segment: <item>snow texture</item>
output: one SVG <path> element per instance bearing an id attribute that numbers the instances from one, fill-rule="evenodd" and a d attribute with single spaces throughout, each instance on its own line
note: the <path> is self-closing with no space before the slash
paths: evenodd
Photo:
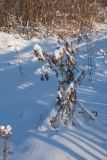
<path id="1" fill-rule="evenodd" d="M 41 65 L 39 61 L 35 57 L 32 53 L 33 53 L 33 46 L 38 43 L 45 51 L 53 53 L 57 47 L 57 43 L 56 39 L 41 39 L 43 40 L 36 39 L 32 39 L 28 41 L 18 37 L 6 33 L 0 32 L 0 126 L 7 126 L 9 123 L 13 130 L 13 134 L 12 134 L 10 139 L 14 154 L 13 153 L 12 160 L 60 160 L 107 160 L 107 33 L 107 26 L 102 25 L 94 34 L 92 43 L 93 57 L 93 79 L 92 83 L 89 83 L 88 78 L 87 55 L 85 51 L 86 47 L 84 42 L 80 44 L 80 53 L 82 53 L 77 55 L 78 62 L 84 66 L 81 67 L 85 70 L 86 76 L 82 83 L 80 87 L 78 87 L 77 95 L 79 102 L 86 106 L 89 110 L 98 111 L 98 118 L 97 116 L 94 122 L 86 118 L 85 121 L 82 115 L 78 115 L 77 120 L 78 118 L 80 126 L 76 127 L 71 126 L 67 127 L 62 127 L 56 130 L 52 130 L 49 124 L 49 117 L 54 114 L 55 100 L 57 86 L 57 82 L 54 74 L 49 73 L 50 79 L 49 81 L 43 82 L 40 81 L 40 73 Z M 19 61 L 20 59 L 20 66 L 24 75 L 20 76 Z M 18 46 L 19 57 L 17 54 L 16 46 Z M 4 129 L 3 127 L 0 128 Z"/>

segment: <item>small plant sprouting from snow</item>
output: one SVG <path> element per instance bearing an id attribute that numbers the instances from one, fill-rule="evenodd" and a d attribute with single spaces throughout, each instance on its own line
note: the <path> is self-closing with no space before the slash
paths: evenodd
<path id="1" fill-rule="evenodd" d="M 5 126 L 0 126 L 0 138 L 3 140 L 0 152 L 0 160 L 8 160 L 10 156 L 12 153 L 10 150 L 10 147 L 8 145 L 9 139 L 12 134 L 12 127 L 9 125 Z"/>
<path id="2" fill-rule="evenodd" d="M 55 72 L 57 80 L 58 80 L 58 87 L 56 101 L 56 109 L 57 107 L 56 115 L 51 118 L 50 121 L 51 127 L 55 129 L 56 128 L 57 128 L 59 124 L 63 123 L 64 125 L 73 124 L 71 125 L 76 125 L 78 124 L 77 115 L 78 114 L 77 107 L 77 96 L 76 94 L 77 86 L 81 84 L 81 80 L 85 77 L 85 73 L 84 70 L 78 67 L 76 59 L 76 48 L 75 50 L 71 42 L 67 40 L 63 40 L 62 39 L 63 43 L 58 45 L 57 49 L 54 51 L 52 55 L 48 54 L 37 44 L 34 45 L 34 54 L 43 65 L 44 66 L 48 64 L 49 68 L 50 69 L 54 72 Z M 43 72 L 41 75 L 41 79 L 42 81 L 50 79 L 49 78 L 49 76 L 46 70 L 45 69 L 41 72 Z M 44 68 L 46 67 L 41 67 Z"/>

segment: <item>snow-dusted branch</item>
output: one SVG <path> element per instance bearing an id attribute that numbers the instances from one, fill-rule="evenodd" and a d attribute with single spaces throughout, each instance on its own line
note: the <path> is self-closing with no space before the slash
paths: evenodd
<path id="1" fill-rule="evenodd" d="M 9 148 L 8 143 L 8 141 L 10 137 L 12 134 L 12 127 L 9 125 L 5 126 L 1 125 L 3 126 L 0 126 L 0 138 L 4 139 L 3 140 L 3 144 L 0 150 L 0 159 L 3 160 L 7 160 L 10 155 L 11 153 L 12 155 L 12 153 Z"/>
<path id="2" fill-rule="evenodd" d="M 42 64 L 46 64 L 52 71 L 56 73 L 56 77 L 58 81 L 58 90 L 55 104 L 57 107 L 56 115 L 51 118 L 50 121 L 52 128 L 57 128 L 60 123 L 67 125 L 70 123 L 73 125 L 76 125 L 77 101 L 77 97 L 76 92 L 78 84 L 80 85 L 82 79 L 85 78 L 85 74 L 84 70 L 77 67 L 77 63 L 75 58 L 76 50 L 75 52 L 72 43 L 67 40 L 63 40 L 63 44 L 61 45 L 61 43 L 57 42 L 60 44 L 57 48 L 53 53 L 52 55 L 47 54 L 41 47 L 40 45 L 36 44 L 34 47 L 34 53 L 37 58 L 38 56 L 38 60 L 42 62 Z M 46 67 L 41 67 L 43 68 L 43 72 L 41 76 L 41 80 L 44 80 L 46 77 L 46 73 L 47 75 L 47 81 L 49 78 L 49 76 L 45 69 L 44 68 Z M 87 112 L 91 117 L 95 117 L 91 115 L 93 114 L 84 109 L 85 114 Z M 45 71 L 45 75 L 44 77 L 44 73 Z"/>

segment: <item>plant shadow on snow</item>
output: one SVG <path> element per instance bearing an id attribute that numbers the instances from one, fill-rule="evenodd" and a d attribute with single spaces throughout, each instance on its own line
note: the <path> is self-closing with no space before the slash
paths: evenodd
<path id="1" fill-rule="evenodd" d="M 81 87 L 78 92 L 78 97 L 83 104 L 87 106 L 87 104 L 89 109 L 94 110 L 98 112 L 98 116 L 94 122 L 88 121 L 90 122 L 84 122 L 84 124 L 79 128 L 74 128 L 70 129 L 66 128 L 64 130 L 54 131 L 47 129 L 47 131 L 42 131 L 39 133 L 35 134 L 36 139 L 42 140 L 43 142 L 56 147 L 61 150 L 65 151 L 67 153 L 75 159 L 75 158 L 84 160 L 85 159 L 101 159 L 106 160 L 107 158 L 107 113 L 107 101 L 106 97 L 107 93 L 107 80 L 106 82 L 107 76 L 107 68 L 105 68 L 106 64 L 104 60 L 106 60 L 107 56 L 102 59 L 102 54 L 101 56 L 97 55 L 97 54 L 100 48 L 104 48 L 105 44 L 104 45 L 104 41 L 105 40 L 95 41 L 93 47 L 95 47 L 94 51 L 96 55 L 94 55 L 95 63 L 95 71 L 96 75 L 93 75 L 93 80 L 91 85 L 92 87 L 90 88 L 88 83 L 86 86 L 81 86 Z M 99 46 L 100 47 L 96 49 L 95 45 Z M 107 52 L 107 48 L 105 48 L 106 50 L 106 54 Z M 101 71 L 100 67 L 101 68 L 103 69 Z M 100 66 L 97 65 L 100 64 Z"/>
<path id="2" fill-rule="evenodd" d="M 68 156 L 63 160 L 72 158 L 73 159 L 78 159 L 82 160 L 89 159 L 93 160 L 97 159 L 106 160 L 107 154 L 107 142 L 106 144 L 107 138 L 105 133 L 103 136 L 102 131 L 100 134 L 100 129 L 98 129 L 95 127 L 91 125 L 90 124 L 87 128 L 87 124 L 82 127 L 78 128 L 74 128 L 70 129 L 67 128 L 63 130 L 55 131 L 50 130 L 42 132 L 43 133 L 36 133 L 34 137 L 34 134 L 32 138 L 32 135 L 26 144 L 22 146 L 28 146 L 28 147 L 27 151 L 26 148 L 22 147 L 22 154 L 24 150 L 24 154 L 22 155 L 22 159 L 25 158 L 27 159 L 28 157 L 27 156 L 29 155 L 31 160 L 33 160 L 33 157 L 36 155 L 38 158 L 38 152 L 41 153 L 39 158 L 46 160 L 48 158 L 47 155 L 43 154 L 42 153 L 44 149 L 48 148 L 50 153 L 50 155 L 52 151 L 54 153 L 56 150 L 58 154 L 59 152 L 58 158 L 54 158 L 56 159 L 60 158 L 61 154 L 64 155 L 64 154 Z M 36 143 L 39 144 L 37 147 Z M 33 141 L 33 145 L 32 147 L 32 143 Z M 52 156 L 55 157 L 55 156 L 56 155 Z"/>
<path id="3" fill-rule="evenodd" d="M 3 91 L 1 95 L 0 93 L 0 98 L 1 102 L 0 107 L 2 108 L 0 113 L 1 117 L 1 123 L 9 123 L 13 126 L 14 132 L 12 139 L 17 143 L 15 144 L 21 143 L 22 139 L 23 139 L 27 136 L 27 132 L 26 134 L 24 134 L 25 131 L 26 133 L 28 129 L 31 129 L 36 128 L 36 124 L 42 111 L 43 113 L 43 119 L 45 119 L 49 114 L 52 108 L 53 107 L 49 105 L 53 102 L 54 97 L 55 89 L 51 84 L 50 82 L 44 82 L 44 83 L 40 81 L 40 75 L 35 74 L 35 70 L 41 66 L 39 62 L 33 62 L 31 56 L 24 64 L 25 60 L 24 59 L 22 60 L 21 65 L 23 73 L 23 76 L 21 77 L 19 69 L 17 64 L 16 63 L 7 65 L 9 61 L 13 61 L 16 55 L 16 52 L 9 52 L 8 54 L 4 54 L 0 55 L 0 59 L 2 63 L 2 66 L 0 63 L 0 71 L 2 70 L 0 79 L 1 85 L 0 89 Z M 29 51 L 32 49 L 33 51 L 33 46 L 34 42 L 28 46 L 21 50 L 20 51 L 20 56 L 22 56 L 23 52 Z M 49 80 L 55 85 L 52 75 Z M 19 138 L 16 138 L 17 133 L 19 133 Z M 11 69 L 11 66 L 15 66 L 13 67 Z M 22 136 L 21 133 L 21 129 L 22 131 Z M 5 65 L 6 62 L 6 67 Z M 3 68 L 4 70 L 1 69 Z M 30 122 L 31 124 L 28 123 Z"/>
<path id="4" fill-rule="evenodd" d="M 41 82 L 38 74 L 35 74 L 35 70 L 42 66 L 37 62 L 29 61 L 29 56 L 25 64 L 23 59 L 22 64 L 22 68 L 24 73 L 24 77 L 20 77 L 20 73 L 17 66 L 11 70 L 7 67 L 6 72 L 7 73 L 1 72 L 3 77 L 0 84 L 6 87 L 1 87 L 1 90 L 3 90 L 2 95 L 0 95 L 2 110 L 0 111 L 1 117 L 1 123 L 9 123 L 13 126 L 14 132 L 12 137 L 12 141 L 17 145 L 18 145 L 17 149 L 22 144 L 21 151 L 19 148 L 19 154 L 22 156 L 18 159 L 34 160 L 34 157 L 38 157 L 37 160 L 42 159 L 47 160 L 47 155 L 43 154 L 43 150 L 48 150 L 56 154 L 55 150 L 59 153 L 58 158 L 53 159 L 55 155 L 49 158 L 54 160 L 59 159 L 63 153 L 67 154 L 64 160 L 70 159 L 87 160 L 85 159 L 94 160 L 106 160 L 107 158 L 107 111 L 107 98 L 106 100 L 107 89 L 105 88 L 107 85 L 106 79 L 107 75 L 107 69 L 103 70 L 104 63 L 100 64 L 100 65 L 97 69 L 97 65 L 95 71 L 98 78 L 93 80 L 91 89 L 88 84 L 82 85 L 78 91 L 78 98 L 84 105 L 88 105 L 89 109 L 95 110 L 98 112 L 98 116 L 94 122 L 91 121 L 83 122 L 80 127 L 70 129 L 66 127 L 61 129 L 62 130 L 54 131 L 52 130 L 47 122 L 47 119 L 51 112 L 54 106 L 55 93 L 56 91 L 55 86 L 57 85 L 54 79 L 54 76 L 50 76 L 50 80 L 47 82 Z M 30 45 L 20 50 L 20 54 L 31 51 L 34 43 L 33 41 Z M 6 63 L 11 60 L 10 54 L 8 55 L 1 55 L 0 60 L 3 60 L 2 65 L 4 66 L 6 59 Z M 42 124 L 40 124 L 43 130 L 35 132 L 37 126 L 39 122 L 41 113 L 42 113 L 43 117 Z M 99 42 L 94 42 L 94 46 L 99 46 L 103 48 L 103 40 Z M 95 63 L 99 64 L 100 57 L 98 61 L 98 58 Z M 96 54 L 100 49 L 95 49 Z M 98 68 L 102 67 L 103 72 Z M 7 89 L 8 88 L 9 92 L 7 95 Z M 45 49 L 45 44 L 42 42 L 44 47 Z M 101 57 L 99 55 L 96 56 Z M 2 117 L 2 113 L 4 114 Z M 14 84 L 13 80 L 14 78 Z"/>
<path id="5" fill-rule="evenodd" d="M 30 137 L 29 141 L 33 139 L 33 141 L 40 141 L 41 145 L 41 147 L 33 146 L 34 147 L 32 152 L 31 157 L 33 157 L 43 150 L 42 145 L 46 144 L 45 145 L 45 147 L 49 146 L 51 152 L 54 152 L 55 148 L 59 153 L 59 157 L 60 157 L 62 152 L 63 152 L 68 155 L 68 158 L 66 157 L 65 159 L 70 159 L 70 158 L 74 159 L 78 159 L 82 160 L 89 159 L 93 160 L 97 159 L 106 160 L 107 156 L 107 138 L 106 134 L 107 132 L 107 128 L 104 127 L 107 126 L 107 117 L 106 115 L 107 111 L 106 109 L 102 111 L 102 104 L 97 102 L 98 98 L 102 97 L 100 93 L 101 93 L 99 88 L 96 85 L 96 88 L 89 88 L 88 86 L 84 86 L 82 90 L 82 95 L 84 92 L 84 96 L 83 94 L 82 97 L 86 97 L 87 95 L 87 99 L 85 99 L 86 104 L 88 104 L 88 100 L 94 102 L 91 104 L 89 104 L 89 108 L 93 109 L 93 108 L 97 110 L 98 112 L 98 117 L 95 122 L 88 122 L 88 121 L 79 127 L 70 129 L 69 128 L 65 128 L 57 131 L 52 131 L 47 124 L 45 127 L 47 128 L 46 131 L 42 130 L 40 132 L 36 132 L 35 135 L 34 137 L 34 135 Z M 30 145 L 28 150 L 25 149 L 24 157 L 21 159 L 26 158 L 27 158 L 26 155 L 27 153 L 31 154 Z M 103 100 L 106 102 L 106 97 L 105 95 Z M 44 155 L 44 159 L 47 159 L 47 155 L 46 158 Z M 40 158 L 43 158 L 41 154 Z M 81 91 L 80 89 L 80 93 L 81 95 Z M 102 113 L 104 114 L 102 117 Z M 94 99 L 91 98 L 95 97 L 94 98 Z M 106 104 L 103 107 L 104 108 Z M 32 158 L 31 158 L 32 160 L 34 159 Z M 96 96 L 96 100 L 95 98 Z"/>

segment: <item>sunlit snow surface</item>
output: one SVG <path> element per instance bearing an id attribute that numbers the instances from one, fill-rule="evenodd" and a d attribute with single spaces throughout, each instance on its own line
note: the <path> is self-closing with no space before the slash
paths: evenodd
<path id="1" fill-rule="evenodd" d="M 87 55 L 84 51 L 86 48 L 85 43 L 81 44 L 81 53 L 77 56 L 80 64 L 82 64 L 85 69 L 86 77 L 80 87 L 78 87 L 78 99 L 83 105 L 92 110 L 98 112 L 98 116 L 95 121 L 84 120 L 80 115 L 80 127 L 62 127 L 55 131 L 50 128 L 49 121 L 50 116 L 54 113 L 55 101 L 55 97 L 57 89 L 57 82 L 54 74 L 49 71 L 50 77 L 49 81 L 43 82 L 40 80 L 41 68 L 42 66 L 34 56 L 33 53 L 33 46 L 36 42 L 41 45 L 46 52 L 52 53 L 56 48 L 57 44 L 56 39 L 46 39 L 40 40 L 38 39 L 24 40 L 19 37 L 1 32 L 0 35 L 0 125 L 6 125 L 10 124 L 13 129 L 13 133 L 10 139 L 10 146 L 14 153 L 12 156 L 12 160 L 80 160 L 107 160 L 107 31 L 105 26 L 101 27 L 94 33 L 92 45 L 93 55 L 93 80 L 90 84 L 88 79 L 87 62 Z M 19 60 L 22 70 L 23 74 L 21 78 L 21 76 L 19 68 Z M 38 125 L 40 122 L 40 117 L 42 117 L 41 124 L 38 128 Z M 20 52 L 18 57 L 17 49 Z"/>

